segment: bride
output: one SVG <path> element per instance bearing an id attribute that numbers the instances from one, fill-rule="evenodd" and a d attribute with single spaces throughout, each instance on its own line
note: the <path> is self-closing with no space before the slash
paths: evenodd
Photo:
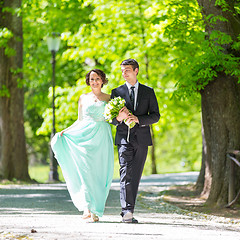
<path id="1" fill-rule="evenodd" d="M 103 93 L 101 90 L 104 84 L 108 83 L 105 73 L 99 69 L 95 69 L 86 74 L 86 84 L 91 87 L 91 92 L 80 96 L 78 104 L 78 118 L 74 124 L 54 136 L 51 142 L 51 146 L 57 160 L 62 170 L 63 174 L 69 193 L 74 204 L 79 211 L 84 211 L 82 218 L 94 222 L 99 221 L 99 217 L 103 215 L 105 204 L 110 188 L 112 180 L 114 159 L 113 154 L 113 146 L 112 135 L 110 125 L 104 119 L 103 113 L 106 104 L 110 99 L 110 95 Z"/>

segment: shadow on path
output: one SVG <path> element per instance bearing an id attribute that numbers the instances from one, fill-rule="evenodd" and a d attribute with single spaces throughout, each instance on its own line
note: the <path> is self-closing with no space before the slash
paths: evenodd
<path id="1" fill-rule="evenodd" d="M 66 183 L 60 183 L 56 184 L 46 184 L 24 185 L 6 185 L 1 187 L 0 192 L 0 214 L 37 214 L 58 214 L 79 215 L 78 211 L 73 205 L 66 187 Z M 143 177 L 140 184 L 139 194 L 143 192 L 151 190 L 152 187 L 165 187 L 177 184 L 185 184 L 191 182 L 195 182 L 198 173 L 178 173 L 174 174 L 152 175 L 147 177 Z M 113 181 L 106 205 L 105 214 L 116 215 L 120 214 L 119 187 L 119 179 Z"/>
<path id="2" fill-rule="evenodd" d="M 204 239 L 219 240 L 239 240 L 239 234 L 232 225 L 225 222 L 217 221 L 193 214 L 183 213 L 175 207 L 162 201 L 159 192 L 162 191 L 172 185 L 181 185 L 195 182 L 199 173 L 189 173 L 185 173 L 154 175 L 143 177 L 140 184 L 139 193 L 136 206 L 135 217 L 139 220 L 139 224 L 127 224 L 121 223 L 119 195 L 119 180 L 114 180 L 107 201 L 104 215 L 98 223 L 86 223 L 86 221 L 82 220 L 81 215 L 72 203 L 65 184 L 64 183 L 54 184 L 16 185 L 0 186 L 0 239 L 24 239 L 59 240 L 112 239 L 127 239 L 140 240 L 150 239 L 173 240 L 200 240 Z M 30 232 L 33 229 L 37 231 L 34 233 Z"/>

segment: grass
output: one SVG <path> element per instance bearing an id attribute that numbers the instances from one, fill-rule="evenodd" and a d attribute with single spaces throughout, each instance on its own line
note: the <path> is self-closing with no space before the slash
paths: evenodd
<path id="1" fill-rule="evenodd" d="M 29 173 L 30 177 L 40 183 L 44 183 L 48 182 L 49 174 L 50 169 L 48 165 L 35 165 L 33 166 L 29 166 Z M 114 172 L 113 177 L 114 179 L 119 178 L 119 167 L 117 162 L 115 160 L 114 165 Z M 58 167 L 59 180 L 62 182 L 65 182 L 62 172 L 60 167 Z"/>
<path id="2" fill-rule="evenodd" d="M 194 166 L 194 169 L 189 169 L 185 167 L 181 166 L 181 165 L 178 159 L 172 159 L 167 162 L 160 160 L 157 161 L 157 170 L 159 174 L 172 173 L 180 172 L 195 171 L 199 171 L 200 169 L 200 163 L 196 166 Z M 49 170 L 49 165 L 36 165 L 32 166 L 29 166 L 29 172 L 31 179 L 33 179 L 40 183 L 44 183 L 48 182 L 49 174 L 50 168 Z M 114 148 L 114 168 L 113 179 L 119 179 L 119 171 L 118 154 L 116 146 Z M 147 158 L 143 172 L 143 176 L 146 176 L 151 175 L 151 164 L 150 153 Z M 65 182 L 64 178 L 63 177 L 62 172 L 60 167 L 58 167 L 59 179 L 60 181 Z"/>
<path id="3" fill-rule="evenodd" d="M 44 183 L 48 182 L 49 177 L 50 167 L 47 165 L 36 165 L 32 166 L 29 166 L 29 173 L 30 177 L 40 183 Z M 62 172 L 60 167 L 58 167 L 59 180 L 63 182 L 65 181 L 63 177 Z"/>
<path id="4" fill-rule="evenodd" d="M 31 179 L 33 179 L 40 183 L 46 183 L 48 182 L 50 167 L 49 169 L 49 165 L 35 165 L 33 166 L 29 166 L 29 172 Z M 179 164 L 171 164 L 171 166 L 167 164 L 161 163 L 162 164 L 158 164 L 158 173 L 161 174 L 168 173 L 181 172 L 185 172 L 190 170 L 179 167 Z M 119 179 L 119 164 L 117 159 L 115 159 L 114 164 L 114 168 L 113 179 Z M 151 168 L 150 163 L 151 165 L 150 159 L 147 159 L 144 170 L 143 175 L 150 175 L 151 173 Z M 59 180 L 62 182 L 65 182 L 62 172 L 60 167 L 58 167 Z"/>

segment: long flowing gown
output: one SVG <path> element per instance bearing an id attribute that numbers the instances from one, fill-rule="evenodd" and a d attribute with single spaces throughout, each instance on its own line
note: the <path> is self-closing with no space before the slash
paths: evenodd
<path id="1" fill-rule="evenodd" d="M 65 132 L 64 132 L 62 137 L 59 132 L 54 136 L 51 142 L 51 146 L 62 171 L 69 193 L 74 204 L 79 211 L 81 211 L 87 208 L 93 213 L 101 217 L 103 215 L 105 204 L 110 188 L 112 180 L 114 159 L 113 154 L 113 143 L 110 125 L 104 120 L 103 114 L 106 103 L 105 101 L 90 102 L 86 99 L 82 105 L 82 120 Z"/>

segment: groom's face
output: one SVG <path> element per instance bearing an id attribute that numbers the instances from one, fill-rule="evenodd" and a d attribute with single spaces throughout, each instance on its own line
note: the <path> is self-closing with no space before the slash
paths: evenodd
<path id="1" fill-rule="evenodd" d="M 136 81 L 137 77 L 138 69 L 137 67 L 134 71 L 131 65 L 121 65 L 121 69 L 123 78 L 128 82 L 130 83 L 134 81 Z"/>

